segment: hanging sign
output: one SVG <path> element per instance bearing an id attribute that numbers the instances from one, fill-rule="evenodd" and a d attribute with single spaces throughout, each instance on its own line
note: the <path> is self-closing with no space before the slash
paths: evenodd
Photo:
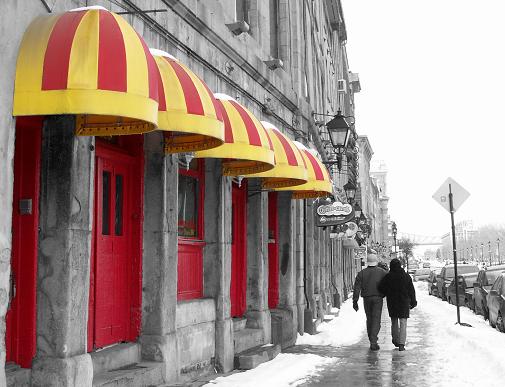
<path id="1" fill-rule="evenodd" d="M 347 223 L 346 223 L 348 227 L 346 231 L 346 235 L 348 238 L 352 237 L 356 234 L 358 230 L 358 226 L 353 222 L 349 222 Z"/>
<path id="2" fill-rule="evenodd" d="M 353 207 L 349 204 L 344 204 L 340 202 L 333 202 L 331 203 L 326 203 L 318 205 L 315 209 L 315 220 L 316 226 L 321 227 L 339 225 L 346 223 L 354 219 L 354 211 Z"/>

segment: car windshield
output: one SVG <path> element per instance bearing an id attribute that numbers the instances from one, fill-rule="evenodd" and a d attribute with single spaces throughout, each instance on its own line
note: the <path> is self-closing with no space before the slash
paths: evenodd
<path id="1" fill-rule="evenodd" d="M 501 271 L 488 271 L 490 272 L 486 272 L 486 276 L 488 283 L 488 285 L 492 285 L 501 273 Z"/>
<path id="2" fill-rule="evenodd" d="M 426 275 L 430 274 L 430 269 L 419 269 L 415 271 L 415 275 Z"/>
<path id="3" fill-rule="evenodd" d="M 475 282 L 477 278 L 477 274 L 473 275 L 467 276 L 464 276 L 464 279 L 466 283 L 466 288 L 473 287 L 473 283 Z"/>
<path id="4" fill-rule="evenodd" d="M 475 272 L 476 274 L 479 270 L 477 266 L 458 266 L 458 274 L 472 273 Z M 447 267 L 446 270 L 445 275 L 447 279 L 451 279 L 454 278 L 454 267 Z"/>

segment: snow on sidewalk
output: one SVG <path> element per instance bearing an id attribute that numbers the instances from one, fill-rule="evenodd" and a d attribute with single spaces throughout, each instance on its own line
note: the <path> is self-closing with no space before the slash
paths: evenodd
<path id="1" fill-rule="evenodd" d="M 241 386 L 281 387 L 286 386 L 296 386 L 302 384 L 307 378 L 315 373 L 322 367 L 330 363 L 334 363 L 338 359 L 311 354 L 301 354 L 281 353 L 274 360 L 261 364 L 256 368 L 248 371 L 236 373 L 226 377 L 219 377 L 206 384 L 207 387 L 218 386 L 228 387 Z M 302 336 L 298 335 L 296 345 L 319 345 L 342 346 L 352 345 L 360 340 L 365 328 L 365 318 L 362 305 L 357 313 L 352 309 L 352 300 L 350 299 L 343 303 L 339 315 L 328 322 L 323 322 L 317 327 L 318 335 L 305 334 Z"/>
<path id="2" fill-rule="evenodd" d="M 501 333 L 489 326 L 482 316 L 474 314 L 471 310 L 465 307 L 460 307 L 460 321 L 472 325 L 472 327 L 467 327 L 455 324 L 457 320 L 456 307 L 436 297 L 428 295 L 426 282 L 416 283 L 416 294 L 418 301 L 418 312 L 429 315 L 430 321 L 437 329 L 434 339 L 438 350 L 432 355 L 444 363 L 444 370 L 466 385 L 477 383 L 481 385 L 492 386 L 497 385 L 498 380 L 501 386 L 505 377 L 505 334 Z M 413 350 L 417 347 L 422 347 L 424 343 L 414 343 L 407 347 Z M 412 313 L 417 313 L 415 308 Z M 451 385 L 442 383 L 441 385 Z"/>

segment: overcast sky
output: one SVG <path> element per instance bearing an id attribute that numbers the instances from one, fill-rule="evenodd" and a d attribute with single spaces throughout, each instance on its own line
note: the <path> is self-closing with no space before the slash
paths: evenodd
<path id="1" fill-rule="evenodd" d="M 342 0 L 347 30 L 347 51 L 351 71 L 359 73 L 362 91 L 355 96 L 356 108 L 356 127 L 359 135 L 368 135 L 374 153 L 373 160 L 384 160 L 388 168 L 389 217 L 397 222 L 399 231 L 429 235 L 440 235 L 450 230 L 450 214 L 432 199 L 432 195 L 449 175 L 472 194 L 456 213 L 456 220 L 473 219 L 476 225 L 492 223 L 505 223 L 505 137 L 504 133 L 505 99 L 505 0 Z"/>

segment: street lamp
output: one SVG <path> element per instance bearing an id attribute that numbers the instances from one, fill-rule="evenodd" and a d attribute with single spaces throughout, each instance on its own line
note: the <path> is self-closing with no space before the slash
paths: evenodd
<path id="1" fill-rule="evenodd" d="M 352 203 L 354 201 L 356 190 L 356 186 L 350 181 L 348 181 L 343 187 L 348 203 Z"/>
<path id="2" fill-rule="evenodd" d="M 342 165 L 342 160 L 343 154 L 347 146 L 349 139 L 351 135 L 351 129 L 349 125 L 346 120 L 346 118 L 355 118 L 351 116 L 343 116 L 341 110 L 338 110 L 337 114 L 326 125 L 330 139 L 332 145 L 336 152 L 336 160 L 324 161 L 323 160 L 323 164 L 328 165 L 332 165 L 336 164 L 339 172 L 341 171 Z M 322 115 L 327 116 L 327 114 L 313 113 L 313 115 Z"/>
<path id="3" fill-rule="evenodd" d="M 355 218 L 357 219 L 357 223 L 358 222 L 361 216 L 362 212 L 362 210 L 358 203 L 357 202 L 354 206 L 354 208 Z"/>
<path id="4" fill-rule="evenodd" d="M 483 256 L 484 258 L 484 255 L 483 250 L 484 246 L 482 242 L 481 243 L 481 262 L 485 261 L 484 260 Z"/>
<path id="5" fill-rule="evenodd" d="M 492 265 L 491 258 L 491 241 L 488 241 L 488 251 L 489 259 L 489 263 L 490 267 Z"/>

